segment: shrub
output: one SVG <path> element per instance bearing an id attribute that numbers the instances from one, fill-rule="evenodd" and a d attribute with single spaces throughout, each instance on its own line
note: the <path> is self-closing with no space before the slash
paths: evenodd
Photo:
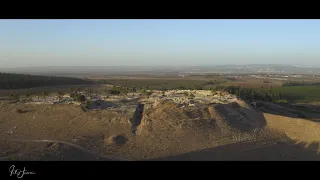
<path id="1" fill-rule="evenodd" d="M 190 92 L 189 99 L 193 99 L 195 96 L 192 92 L 191 94 Z"/>
<path id="2" fill-rule="evenodd" d="M 148 97 L 153 93 L 151 91 L 147 91 L 146 93 L 146 97 L 147 95 Z"/>
<path id="3" fill-rule="evenodd" d="M 283 104 L 285 104 L 289 102 L 285 99 L 278 99 L 280 100 L 275 100 L 274 103 Z"/>
<path id="4" fill-rule="evenodd" d="M 80 102 L 84 102 L 86 99 L 87 98 L 83 95 L 78 94 L 76 97 L 76 101 Z"/>
<path id="5" fill-rule="evenodd" d="M 88 100 L 86 100 L 84 106 L 87 110 L 88 109 L 91 102 Z"/>
<path id="6" fill-rule="evenodd" d="M 16 112 L 20 113 L 24 113 L 24 110 L 20 109 L 16 109 Z"/>
<path id="7" fill-rule="evenodd" d="M 110 90 L 108 90 L 108 93 L 114 95 L 119 95 L 121 93 L 120 90 L 114 89 Z"/>
<path id="8" fill-rule="evenodd" d="M 15 100 L 19 100 L 20 96 L 21 95 L 17 94 L 11 93 L 10 95 L 11 99 Z"/>

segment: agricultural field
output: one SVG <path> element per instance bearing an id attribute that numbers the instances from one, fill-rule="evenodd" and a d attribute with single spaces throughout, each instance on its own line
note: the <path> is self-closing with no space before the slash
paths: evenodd
<path id="1" fill-rule="evenodd" d="M 276 87 L 272 89 L 274 92 L 278 92 L 282 93 L 285 98 L 289 101 L 293 103 L 303 103 L 320 102 L 320 85 L 316 85 L 318 86 L 290 86 Z"/>

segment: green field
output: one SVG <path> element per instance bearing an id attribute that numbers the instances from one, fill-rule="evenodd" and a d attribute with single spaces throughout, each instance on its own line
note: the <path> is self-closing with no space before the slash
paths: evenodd
<path id="1" fill-rule="evenodd" d="M 290 86 L 276 87 L 272 89 L 275 92 L 281 92 L 284 98 L 291 102 L 305 102 L 303 103 L 312 102 L 319 102 L 320 100 L 320 86 L 318 85 L 314 86 Z"/>

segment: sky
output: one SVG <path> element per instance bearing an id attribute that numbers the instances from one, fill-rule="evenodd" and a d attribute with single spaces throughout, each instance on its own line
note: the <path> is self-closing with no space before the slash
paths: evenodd
<path id="1" fill-rule="evenodd" d="M 173 65 L 177 66 L 190 65 L 252 64 L 293 64 L 320 65 L 320 20 L 216 20 L 212 19 L 202 20 L 173 19 L 161 20 L 152 19 L 146 20 L 110 20 L 105 19 L 97 20 L 83 20 L 79 19 L 67 20 L 54 20 L 45 19 L 41 20 L 0 20 L 0 68 L 52 66 L 111 66 L 120 65 L 150 66 Z"/>

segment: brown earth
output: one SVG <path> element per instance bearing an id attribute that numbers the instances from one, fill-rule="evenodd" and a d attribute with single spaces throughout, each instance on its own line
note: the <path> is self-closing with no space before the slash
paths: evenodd
<path id="1" fill-rule="evenodd" d="M 274 160 L 278 158 L 282 160 L 291 160 L 296 159 L 307 160 L 311 159 L 318 160 L 309 152 L 317 152 L 315 146 L 320 140 L 319 125 L 315 122 L 265 113 L 250 107 L 241 101 L 231 104 L 181 108 L 171 101 L 162 101 L 153 107 L 143 110 L 140 121 L 133 122 L 134 117 L 110 110 L 84 111 L 77 105 L 32 105 L 3 103 L 0 108 L 0 141 L 2 149 L 0 153 L 0 160 L 26 160 L 30 159 L 35 160 L 111 160 L 115 158 L 127 160 Z M 131 132 L 134 124 L 137 133 Z M 307 145 L 311 145 L 312 150 L 308 149 Z M 52 140 L 46 142 L 39 140 Z M 16 111 L 20 109 L 25 111 Z"/>

